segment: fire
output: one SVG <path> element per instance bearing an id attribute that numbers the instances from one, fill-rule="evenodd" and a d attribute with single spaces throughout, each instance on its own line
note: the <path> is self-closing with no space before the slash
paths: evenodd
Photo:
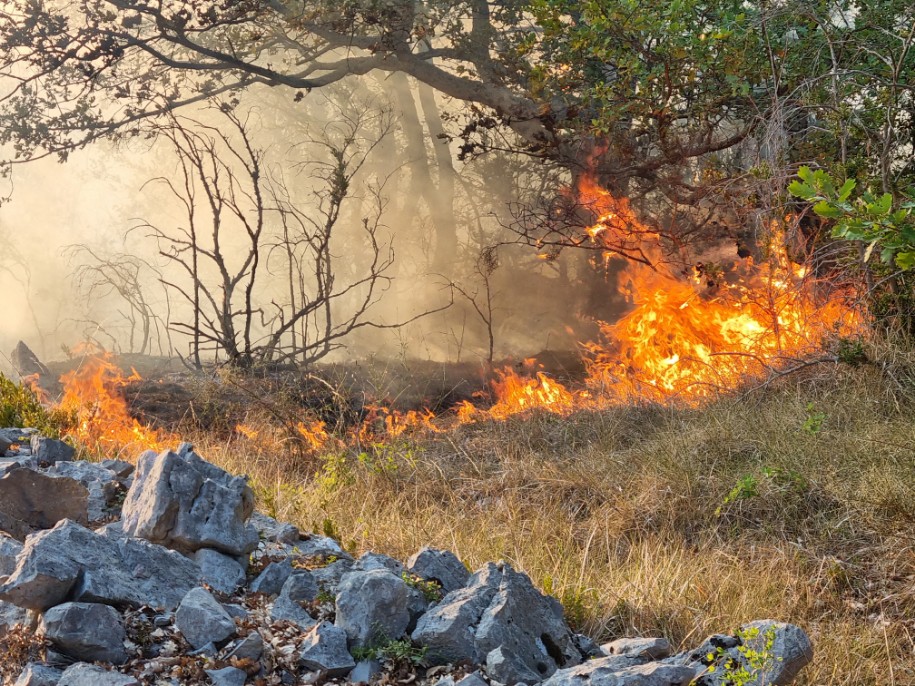
<path id="1" fill-rule="evenodd" d="M 850 335 L 861 324 L 857 312 L 845 302 L 841 294 L 818 292 L 817 284 L 808 278 L 805 269 L 790 262 L 779 227 L 773 227 L 768 259 L 757 265 L 748 258 L 741 268 L 723 272 L 708 285 L 697 270 L 686 280 L 673 272 L 661 258 L 660 238 L 639 222 L 626 203 L 586 181 L 581 195 L 599 212 L 598 231 L 587 230 L 594 240 L 603 241 L 606 230 L 610 246 L 638 235 L 642 243 L 639 253 L 650 258 L 649 264 L 632 262 L 625 273 L 625 289 L 633 309 L 616 323 L 600 323 L 601 341 L 584 344 L 589 353 L 589 385 L 607 401 L 621 401 L 637 398 L 665 401 L 676 399 L 694 402 L 783 365 L 786 360 L 812 354 L 828 334 Z"/>
<path id="2" fill-rule="evenodd" d="M 495 419 L 504 419 L 512 415 L 528 411 L 535 408 L 542 408 L 558 414 L 564 414 L 572 410 L 575 404 L 575 397 L 565 387 L 542 372 L 537 372 L 533 378 L 525 378 L 510 368 L 496 371 L 497 378 L 491 383 L 496 402 L 488 411 L 488 415 Z"/>
<path id="3" fill-rule="evenodd" d="M 326 429 L 326 423 L 323 421 L 315 421 L 309 424 L 299 421 L 295 427 L 298 433 L 305 441 L 312 450 L 317 451 L 324 447 L 329 439 L 329 435 Z"/>
<path id="4" fill-rule="evenodd" d="M 128 456 L 146 449 L 160 450 L 174 443 L 176 438 L 142 424 L 130 415 L 127 404 L 119 390 L 128 383 L 142 379 L 135 369 L 128 377 L 113 363 L 109 354 L 103 353 L 86 358 L 78 368 L 62 376 L 60 380 L 65 388 L 58 408 L 73 416 L 75 421 L 68 434 L 81 444 L 107 455 L 119 454 L 124 450 Z"/>
<path id="5" fill-rule="evenodd" d="M 253 441 L 258 439 L 259 435 L 259 431 L 252 427 L 243 423 L 240 423 L 235 426 L 235 431 L 243 436 L 249 440 Z"/>

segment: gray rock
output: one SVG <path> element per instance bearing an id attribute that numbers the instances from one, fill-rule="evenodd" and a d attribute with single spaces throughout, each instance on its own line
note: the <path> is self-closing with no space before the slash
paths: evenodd
<path id="1" fill-rule="evenodd" d="M 619 669 L 616 661 L 619 656 L 589 660 L 581 665 L 556 671 L 550 678 L 543 682 L 540 686 L 685 686 L 692 683 L 694 672 L 687 667 L 656 662 Z"/>
<path id="2" fill-rule="evenodd" d="M 30 440 L 32 435 L 38 434 L 38 430 L 34 428 L 5 427 L 7 428 L 0 428 L 0 440 L 9 445 L 14 444 L 30 448 Z"/>
<path id="3" fill-rule="evenodd" d="M 175 625 L 192 647 L 198 649 L 211 642 L 218 645 L 235 635 L 236 627 L 233 619 L 208 591 L 199 587 L 193 589 L 184 596 L 176 612 Z"/>
<path id="4" fill-rule="evenodd" d="M 21 552 L 23 548 L 23 544 L 16 539 L 1 533 L 0 534 L 0 577 L 9 575 L 13 572 L 16 566 L 18 556 Z"/>
<path id="5" fill-rule="evenodd" d="M 587 659 L 602 657 L 606 655 L 603 649 L 599 646 L 590 637 L 576 632 L 573 636 L 573 640 L 577 648 L 583 657 Z"/>
<path id="6" fill-rule="evenodd" d="M 521 683 L 534 684 L 542 681 L 542 674 L 529 668 L 523 660 L 513 653 L 505 646 L 492 650 L 486 657 L 486 673 L 494 680 L 510 686 Z"/>
<path id="7" fill-rule="evenodd" d="M 60 652 L 82 661 L 122 664 L 126 661 L 128 656 L 124 647 L 126 636 L 119 614 L 110 606 L 93 603 L 78 603 L 68 602 L 49 609 L 45 612 L 40 625 L 44 634 Z"/>
<path id="8" fill-rule="evenodd" d="M 346 632 L 351 647 L 373 647 L 402 637 L 410 624 L 410 614 L 408 608 L 410 589 L 402 579 L 384 567 L 366 571 L 353 571 L 344 576 L 339 585 L 336 600 L 336 617 L 335 624 Z"/>
<path id="9" fill-rule="evenodd" d="M 349 673 L 355 666 L 355 662 L 347 649 L 347 635 L 345 631 L 325 621 L 313 627 L 308 633 L 302 643 L 299 664 L 309 671 L 320 671 L 330 678 L 342 677 Z"/>
<path id="10" fill-rule="evenodd" d="M 100 462 L 101 466 L 114 472 L 117 477 L 125 479 L 134 473 L 135 469 L 135 466 L 129 462 L 123 460 L 113 459 L 107 459 Z"/>
<path id="11" fill-rule="evenodd" d="M 52 476 L 28 469 L 13 469 L 0 478 L 0 527 L 14 537 L 23 540 L 31 531 L 51 528 L 64 518 L 83 523 L 87 522 L 88 491 L 82 484 L 69 478 Z"/>
<path id="12" fill-rule="evenodd" d="M 486 653 L 480 654 L 475 643 L 476 627 L 496 594 L 503 572 L 494 564 L 490 563 L 471 576 L 465 587 L 447 594 L 441 602 L 420 618 L 412 635 L 413 641 L 427 648 L 427 658 L 433 664 L 455 663 L 465 659 L 477 665 L 485 660 Z"/>
<path id="13" fill-rule="evenodd" d="M 109 671 L 103 668 L 81 662 L 68 667 L 63 673 L 57 686 L 140 686 L 140 682 L 133 678 L 113 671 Z"/>
<path id="14" fill-rule="evenodd" d="M 315 621 L 307 610 L 303 607 L 303 603 L 315 600 L 319 592 L 317 585 L 310 572 L 303 570 L 297 570 L 285 582 L 279 595 L 271 607 L 270 615 L 273 620 L 285 620 L 294 622 L 306 631 L 315 625 Z"/>
<path id="15" fill-rule="evenodd" d="M 652 660 L 658 660 L 668 657 L 673 653 L 670 643 L 665 638 L 622 638 L 602 645 L 601 650 L 607 655 L 626 655 L 642 657 Z"/>
<path id="16" fill-rule="evenodd" d="M 474 672 L 457 681 L 456 686 L 488 686 L 488 682 L 481 676 L 479 672 Z"/>
<path id="17" fill-rule="evenodd" d="M 400 577 L 405 571 L 404 565 L 399 561 L 389 556 L 382 554 L 369 551 L 360 556 L 353 565 L 352 571 L 368 571 L 381 569 L 385 569 Z"/>
<path id="18" fill-rule="evenodd" d="M 293 544 L 298 554 L 308 557 L 321 557 L 326 558 L 330 557 L 352 561 L 352 557 L 342 548 L 338 542 L 328 537 L 315 534 L 306 534 Z"/>
<path id="19" fill-rule="evenodd" d="M 513 668 L 515 681 L 524 681 L 535 673 L 540 681 L 560 668 L 578 664 L 583 660 L 572 633 L 564 621 L 561 606 L 555 599 L 543 595 L 535 589 L 526 575 L 515 572 L 509 565 L 500 562 L 499 566 L 490 564 L 473 575 L 465 587 L 449 593 L 441 602 L 420 618 L 411 638 L 428 649 L 427 659 L 437 664 L 467 660 L 480 664 L 493 651 L 500 649 L 499 661 L 504 677 Z"/>
<path id="20" fill-rule="evenodd" d="M 13 686 L 56 686 L 60 680 L 63 671 L 47 665 L 35 663 L 28 663 L 20 674 Z"/>
<path id="21" fill-rule="evenodd" d="M 248 611 L 243 605 L 232 603 L 222 605 L 228 614 L 234 619 L 246 619 L 250 616 Z"/>
<path id="22" fill-rule="evenodd" d="M 324 567 L 315 568 L 309 571 L 316 582 L 319 588 L 332 595 L 336 595 L 337 588 L 343 576 L 352 570 L 352 562 L 345 559 L 340 559 Z"/>
<path id="23" fill-rule="evenodd" d="M 742 644 L 757 652 L 768 652 L 769 656 L 762 668 L 748 686 L 781 686 L 792 683 L 801 670 L 813 660 L 813 647 L 806 633 L 799 626 L 770 620 L 757 620 L 742 626 L 736 636 L 711 636 L 695 651 L 670 659 L 672 663 L 686 664 L 694 669 L 696 686 L 724 686 L 728 683 L 726 671 L 721 665 L 731 659 L 752 673 L 755 669 L 748 663 L 741 650 Z M 708 673 L 708 661 L 706 657 L 709 653 L 721 654 L 714 662 L 718 667 L 713 673 Z M 744 640 L 738 637 L 749 632 L 757 635 Z M 771 639 L 771 647 L 766 651 L 766 645 Z"/>
<path id="24" fill-rule="evenodd" d="M 122 517 L 126 533 L 186 552 L 192 552 L 202 548 L 213 548 L 230 555 L 245 556 L 257 546 L 258 538 L 256 528 L 245 523 L 253 511 L 254 495 L 244 478 L 234 476 L 206 462 L 185 447 L 180 454 L 166 451 L 157 456 L 150 451 L 139 457 L 136 477 L 123 506 Z"/>
<path id="25" fill-rule="evenodd" d="M 292 566 L 290 561 L 287 559 L 279 562 L 271 562 L 249 585 L 249 590 L 254 593 L 262 593 L 266 595 L 275 595 L 279 594 L 284 584 L 292 573 Z"/>
<path id="26" fill-rule="evenodd" d="M 408 560 L 407 567 L 412 573 L 424 579 L 438 582 L 446 594 L 464 586 L 470 577 L 470 573 L 461 561 L 452 552 L 427 548 L 423 548 Z"/>
<path id="27" fill-rule="evenodd" d="M 0 600 L 0 639 L 4 636 L 11 630 L 17 626 L 23 625 L 27 626 L 32 624 L 32 619 L 29 614 L 28 610 L 19 607 L 10 603 Z"/>
<path id="28" fill-rule="evenodd" d="M 64 520 L 52 529 L 29 536 L 14 571 L 0 587 L 0 598 L 26 608 L 42 611 L 68 600 L 103 603 L 117 606 L 126 605 L 137 607 L 144 605 L 173 609 L 190 589 L 197 585 L 200 571 L 194 562 L 175 552 L 142 540 L 109 538 L 98 534 L 68 520 Z"/>
<path id="29" fill-rule="evenodd" d="M 241 639 L 231 648 L 226 657 L 226 661 L 235 658 L 241 660 L 249 659 L 255 662 L 260 659 L 263 654 L 264 648 L 264 640 L 257 631 L 253 631 L 245 637 Z"/>
<path id="30" fill-rule="evenodd" d="M 261 540 L 271 541 L 293 545 L 297 544 L 301 536 L 298 528 L 288 523 L 282 523 L 273 518 L 258 512 L 254 512 L 249 518 L 248 523 L 256 529 Z"/>
<path id="31" fill-rule="evenodd" d="M 376 660 L 363 660 L 358 662 L 349 675 L 347 679 L 347 683 L 352 684 L 357 684 L 368 683 L 383 670 L 380 662 Z"/>
<path id="32" fill-rule="evenodd" d="M 220 592 L 228 594 L 232 593 L 244 584 L 246 576 L 242 565 L 234 558 L 212 549 L 204 548 L 195 552 L 192 559 L 200 566 L 201 581 Z"/>
<path id="33" fill-rule="evenodd" d="M 111 515 L 110 506 L 114 501 L 121 487 L 114 472 L 98 464 L 83 461 L 59 462 L 53 465 L 47 473 L 55 475 L 64 476 L 79 481 L 88 491 L 88 503 L 87 508 L 89 521 L 99 521 Z"/>
<path id="34" fill-rule="evenodd" d="M 246 672 L 240 669 L 233 667 L 227 667 L 217 670 L 204 670 L 210 678 L 214 686 L 244 686 L 247 676 Z"/>
<path id="35" fill-rule="evenodd" d="M 60 440 L 45 437 L 37 435 L 33 435 L 30 440 L 31 454 L 42 464 L 53 464 L 59 462 L 64 462 L 72 460 L 75 455 L 75 449 L 68 444 Z"/>

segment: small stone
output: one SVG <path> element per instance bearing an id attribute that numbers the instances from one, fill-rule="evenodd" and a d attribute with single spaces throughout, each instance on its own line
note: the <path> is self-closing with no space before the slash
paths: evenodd
<path id="1" fill-rule="evenodd" d="M 324 672 L 328 678 L 345 677 L 355 666 L 355 662 L 347 649 L 347 635 L 345 631 L 325 621 L 312 628 L 308 633 L 302 643 L 299 664 L 307 670 Z"/>
<path id="2" fill-rule="evenodd" d="M 280 562 L 272 562 L 249 584 L 249 590 L 254 593 L 261 593 L 267 595 L 275 595 L 279 594 L 284 584 L 292 573 L 291 561 L 287 559 Z"/>
<path id="3" fill-rule="evenodd" d="M 263 654 L 264 648 L 264 640 L 257 631 L 253 631 L 240 640 L 236 646 L 230 650 L 226 658 L 228 660 L 235 658 L 242 660 L 248 659 L 257 662 Z"/>
<path id="4" fill-rule="evenodd" d="M 489 652 L 486 659 L 486 673 L 493 679 L 501 683 L 511 686 L 524 682 L 533 684 L 538 683 L 542 680 L 542 675 L 531 669 L 516 655 L 506 647 L 501 646 Z M 544 672 L 548 669 L 544 663 Z"/>
<path id="5" fill-rule="evenodd" d="M 199 649 L 209 643 L 220 644 L 235 634 L 236 629 L 235 622 L 209 592 L 202 588 L 196 588 L 189 591 L 177 608 L 175 620 L 175 625 L 192 647 Z"/>
<path id="6" fill-rule="evenodd" d="M 463 587 L 470 577 L 470 572 L 452 552 L 427 548 L 423 548 L 408 560 L 407 567 L 412 573 L 424 579 L 439 583 L 446 594 Z"/>
<path id="7" fill-rule="evenodd" d="M 245 581 L 245 571 L 236 559 L 212 549 L 204 548 L 197 551 L 192 558 L 199 566 L 201 571 L 201 581 L 205 583 L 217 591 L 223 593 L 230 594 L 236 591 Z"/>
<path id="8" fill-rule="evenodd" d="M 348 676 L 347 683 L 352 684 L 358 684 L 369 683 L 372 679 L 382 671 L 382 666 L 380 662 L 376 660 L 363 660 L 358 662 Z"/>
<path id="9" fill-rule="evenodd" d="M 117 611 L 108 606 L 95 603 L 84 603 L 68 602 L 49 609 L 45 612 L 41 622 L 41 630 L 58 650 L 78 660 L 96 662 L 108 662 L 114 664 L 123 664 L 128 658 L 124 645 L 126 634 Z"/>
<path id="10" fill-rule="evenodd" d="M 68 444 L 60 440 L 34 435 L 32 435 L 30 443 L 31 451 L 32 455 L 41 463 L 53 464 L 59 462 L 71 461 L 75 455 L 75 449 Z"/>
<path id="11" fill-rule="evenodd" d="M 63 674 L 62 670 L 46 665 L 35 663 L 30 663 L 25 666 L 13 686 L 56 686 L 59 682 Z"/>
<path id="12" fill-rule="evenodd" d="M 61 676 L 58 686 L 140 686 L 140 682 L 131 677 L 96 666 L 81 662 L 68 667 Z"/>
<path id="13" fill-rule="evenodd" d="M 244 686 L 247 676 L 246 672 L 240 669 L 233 667 L 227 667 L 217 670 L 205 670 L 206 674 L 210 677 L 214 686 Z"/>
<path id="14" fill-rule="evenodd" d="M 368 571 L 380 569 L 386 569 L 399 577 L 405 572 L 405 567 L 401 562 L 389 556 L 379 553 L 369 551 L 362 555 L 353 565 L 352 571 Z"/>
<path id="15" fill-rule="evenodd" d="M 607 655 L 623 655 L 646 658 L 650 660 L 658 660 L 668 657 L 673 653 L 670 643 L 665 638 L 622 638 L 602 645 L 601 649 Z"/>

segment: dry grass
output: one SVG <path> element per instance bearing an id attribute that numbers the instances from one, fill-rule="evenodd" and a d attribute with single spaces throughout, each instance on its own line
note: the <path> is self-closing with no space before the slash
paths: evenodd
<path id="1" fill-rule="evenodd" d="M 701 409 L 627 407 L 563 418 L 546 414 L 463 427 L 444 434 L 393 440 L 358 451 L 338 449 L 321 456 L 301 457 L 262 419 L 257 440 L 196 437 L 199 451 L 233 471 L 250 474 L 263 509 L 306 530 L 334 530 L 354 550 L 375 549 L 404 559 L 425 544 L 452 549 L 473 569 L 488 560 L 506 559 L 564 602 L 570 622 L 599 639 L 628 635 L 664 635 L 686 649 L 706 636 L 755 618 L 776 618 L 799 623 L 812 634 L 817 656 L 799 683 L 828 686 L 899 685 L 915 683 L 915 425 L 908 390 L 914 388 L 897 363 L 891 376 L 876 366 L 815 368 L 736 399 L 724 399 Z"/>

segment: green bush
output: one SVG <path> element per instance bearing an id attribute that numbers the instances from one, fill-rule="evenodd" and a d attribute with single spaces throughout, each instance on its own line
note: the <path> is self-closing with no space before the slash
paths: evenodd
<path id="1" fill-rule="evenodd" d="M 11 380 L 0 373 L 0 427 L 34 427 L 47 436 L 58 437 L 60 433 L 59 420 L 43 406 L 33 391 L 26 387 Z"/>

